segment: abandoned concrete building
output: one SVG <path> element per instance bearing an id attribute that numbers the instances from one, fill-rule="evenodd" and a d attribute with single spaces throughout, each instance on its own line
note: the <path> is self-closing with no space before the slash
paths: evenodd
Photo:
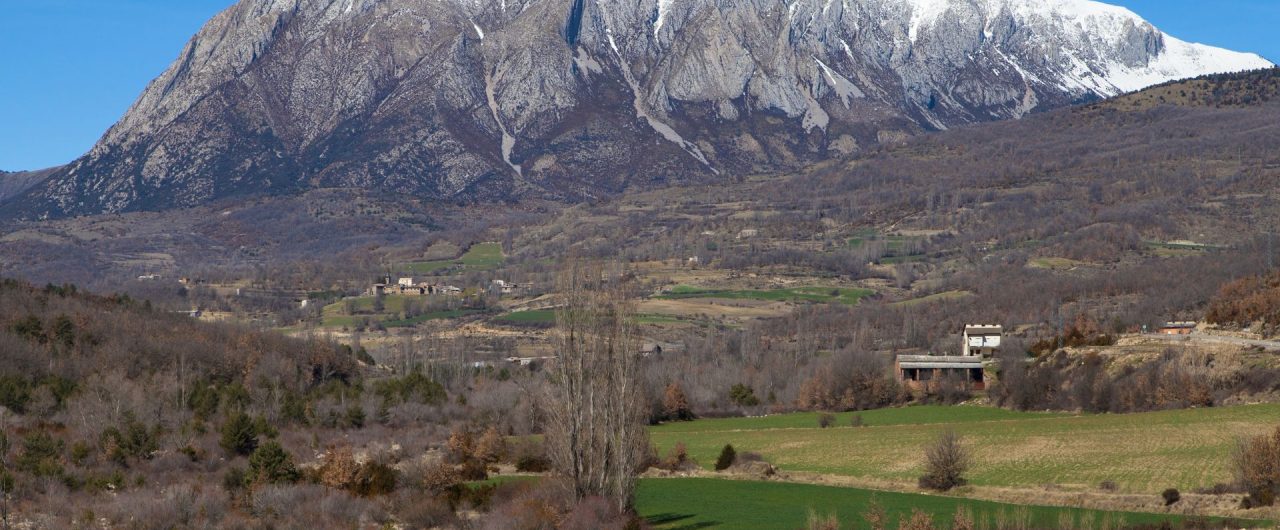
<path id="1" fill-rule="evenodd" d="M 914 389 L 928 389 L 946 382 L 964 384 L 974 390 L 985 390 L 985 361 L 996 353 L 1000 347 L 1003 328 L 998 325 L 966 325 L 961 332 L 962 346 L 958 355 L 897 355 L 895 362 L 895 372 L 899 381 Z"/>

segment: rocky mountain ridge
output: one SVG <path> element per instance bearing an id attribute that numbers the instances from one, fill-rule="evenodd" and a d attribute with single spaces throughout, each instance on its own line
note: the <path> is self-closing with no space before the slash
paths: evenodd
<path id="1" fill-rule="evenodd" d="M 1208 73 L 1269 67 L 1263 58 L 1189 43 L 1168 36 L 1125 9 L 1085 0 L 746 0 L 730 2 L 705 0 L 242 0 L 210 21 L 90 153 L 0 206 L 7 217 L 39 218 L 190 206 L 235 196 L 287 193 L 316 188 L 358 188 L 451 201 L 508 200 L 530 196 L 571 201 L 638 187 L 713 179 L 790 168 L 926 131 L 1000 119 L 1114 95 L 1164 81 Z"/>

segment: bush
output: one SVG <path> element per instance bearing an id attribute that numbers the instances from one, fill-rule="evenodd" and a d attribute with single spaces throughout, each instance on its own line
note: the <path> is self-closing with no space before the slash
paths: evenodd
<path id="1" fill-rule="evenodd" d="M 933 517 L 929 514 L 917 508 L 913 508 L 910 518 L 902 521 L 899 527 L 900 530 L 934 530 L 936 527 L 934 523 Z"/>
<path id="2" fill-rule="evenodd" d="M 1117 483 L 1111 480 L 1103 480 L 1099 485 L 1099 489 L 1105 491 L 1113 492 L 1118 490 L 1118 486 Z"/>
<path id="3" fill-rule="evenodd" d="M 727 469 L 733 465 L 736 459 L 736 453 L 732 445 L 726 443 L 716 462 L 714 467 L 716 471 L 722 471 Z"/>
<path id="4" fill-rule="evenodd" d="M 26 436 L 23 441 L 22 450 L 16 461 L 17 469 L 35 476 L 59 476 L 63 474 L 63 468 L 61 462 L 61 455 L 65 445 L 63 441 L 55 438 L 46 432 L 40 431 Z"/>
<path id="5" fill-rule="evenodd" d="M 1176 488 L 1170 488 L 1162 491 L 1162 497 L 1164 501 L 1166 506 L 1171 506 L 1175 504 L 1181 500 L 1180 493 Z"/>
<path id="6" fill-rule="evenodd" d="M 352 404 L 346 411 L 343 418 L 343 424 L 346 428 L 353 429 L 360 429 L 364 427 L 366 416 L 362 407 L 358 404 Z"/>
<path id="7" fill-rule="evenodd" d="M 697 465 L 695 461 L 689 457 L 686 445 L 682 442 L 677 442 L 668 453 L 667 457 L 654 467 L 670 471 L 684 471 L 696 468 Z"/>
<path id="8" fill-rule="evenodd" d="M 400 507 L 397 513 L 399 521 L 411 528 L 449 528 L 457 519 L 454 511 L 447 503 L 440 499 L 415 497 L 400 503 Z"/>
<path id="9" fill-rule="evenodd" d="M 446 463 L 441 462 L 427 468 L 423 474 L 421 484 L 422 488 L 427 492 L 433 495 L 440 495 L 458 487 L 462 483 L 463 479 L 454 466 Z"/>
<path id="10" fill-rule="evenodd" d="M 926 473 L 918 479 L 920 488 L 942 491 L 947 491 L 953 488 L 964 485 L 966 481 L 963 476 L 968 470 L 971 458 L 969 452 L 963 445 L 960 436 L 953 431 L 947 429 L 939 437 L 925 448 L 926 466 Z"/>
<path id="11" fill-rule="evenodd" d="M 1243 486 L 1248 494 L 1243 504 L 1249 507 L 1272 506 L 1280 492 L 1280 426 L 1274 432 L 1242 440 L 1238 444 L 1233 456 L 1234 471 L 1238 482 Z"/>
<path id="12" fill-rule="evenodd" d="M 370 497 L 390 494 L 395 491 L 397 484 L 397 475 L 394 469 L 382 462 L 370 461 L 361 466 L 355 484 L 349 490 L 362 497 Z"/>
<path id="13" fill-rule="evenodd" d="M 122 428 L 110 427 L 101 434 L 101 443 L 108 458 L 122 466 L 127 466 L 129 459 L 140 460 L 150 459 L 159 448 L 158 438 L 159 434 L 159 428 L 150 429 L 131 414 L 126 414 Z"/>
<path id="14" fill-rule="evenodd" d="M 853 414 L 850 420 L 850 426 L 856 428 L 865 426 L 864 418 L 860 414 Z"/>
<path id="15" fill-rule="evenodd" d="M 818 417 L 818 425 L 822 428 L 828 428 L 835 424 L 836 418 L 834 414 L 828 413 L 821 413 Z"/>
<path id="16" fill-rule="evenodd" d="M 294 465 L 291 457 L 278 442 L 269 441 L 256 449 L 249 459 L 249 467 L 246 479 L 250 484 L 264 483 L 268 484 L 289 483 L 297 482 L 300 474 Z"/>
<path id="17" fill-rule="evenodd" d="M 688 421 L 696 418 L 688 402 L 687 397 L 682 388 L 679 384 L 673 382 L 668 385 L 664 392 L 662 403 L 664 419 L 672 421 Z"/>
<path id="18" fill-rule="evenodd" d="M 730 388 L 730 399 L 735 403 L 741 406 L 748 407 L 758 406 L 760 402 L 759 398 L 754 394 L 754 390 L 750 387 L 741 383 L 739 383 Z"/>
<path id="19" fill-rule="evenodd" d="M 840 530 L 841 526 L 840 522 L 836 515 L 832 514 L 825 516 L 821 516 L 811 509 L 810 509 L 804 530 Z"/>
<path id="20" fill-rule="evenodd" d="M 517 471 L 533 473 L 542 473 L 550 470 L 550 461 L 545 457 L 545 452 L 542 446 L 539 442 L 531 440 L 525 440 L 514 445 L 510 452 L 512 453 L 512 459 Z"/>
<path id="21" fill-rule="evenodd" d="M 246 413 L 238 411 L 231 414 L 224 423 L 220 430 L 221 435 L 219 445 L 231 456 L 252 454 L 258 446 L 258 433 L 254 422 Z"/>
<path id="22" fill-rule="evenodd" d="M 225 490 L 234 496 L 238 492 L 244 489 L 247 481 L 247 476 L 245 470 L 239 467 L 231 467 L 224 475 L 222 485 Z"/>
<path id="23" fill-rule="evenodd" d="M 501 434 L 496 427 L 490 426 L 480 437 L 476 442 L 474 447 L 473 456 L 477 459 L 487 464 L 497 463 L 506 457 L 508 450 L 505 439 Z"/>

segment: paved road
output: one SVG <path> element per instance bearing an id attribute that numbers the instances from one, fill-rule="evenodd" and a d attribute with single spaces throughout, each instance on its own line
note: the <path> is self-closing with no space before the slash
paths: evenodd
<path id="1" fill-rule="evenodd" d="M 1198 333 L 1193 333 L 1189 335 L 1176 335 L 1154 334 L 1145 334 L 1144 338 L 1149 338 L 1171 342 L 1195 342 L 1259 347 L 1268 350 L 1280 351 L 1280 341 L 1274 341 L 1247 339 L 1226 336 L 1210 335 Z"/>

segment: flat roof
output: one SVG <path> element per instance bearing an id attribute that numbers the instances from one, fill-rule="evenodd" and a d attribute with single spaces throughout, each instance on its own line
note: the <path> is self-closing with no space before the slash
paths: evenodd
<path id="1" fill-rule="evenodd" d="M 901 369 L 982 369 L 981 363 L 950 363 L 940 362 L 936 363 L 918 362 L 909 362 L 899 364 Z"/>
<path id="2" fill-rule="evenodd" d="M 982 357 L 974 356 L 942 356 L 920 355 L 898 355 L 896 360 L 900 363 L 941 363 L 964 364 L 981 365 L 983 361 Z"/>

